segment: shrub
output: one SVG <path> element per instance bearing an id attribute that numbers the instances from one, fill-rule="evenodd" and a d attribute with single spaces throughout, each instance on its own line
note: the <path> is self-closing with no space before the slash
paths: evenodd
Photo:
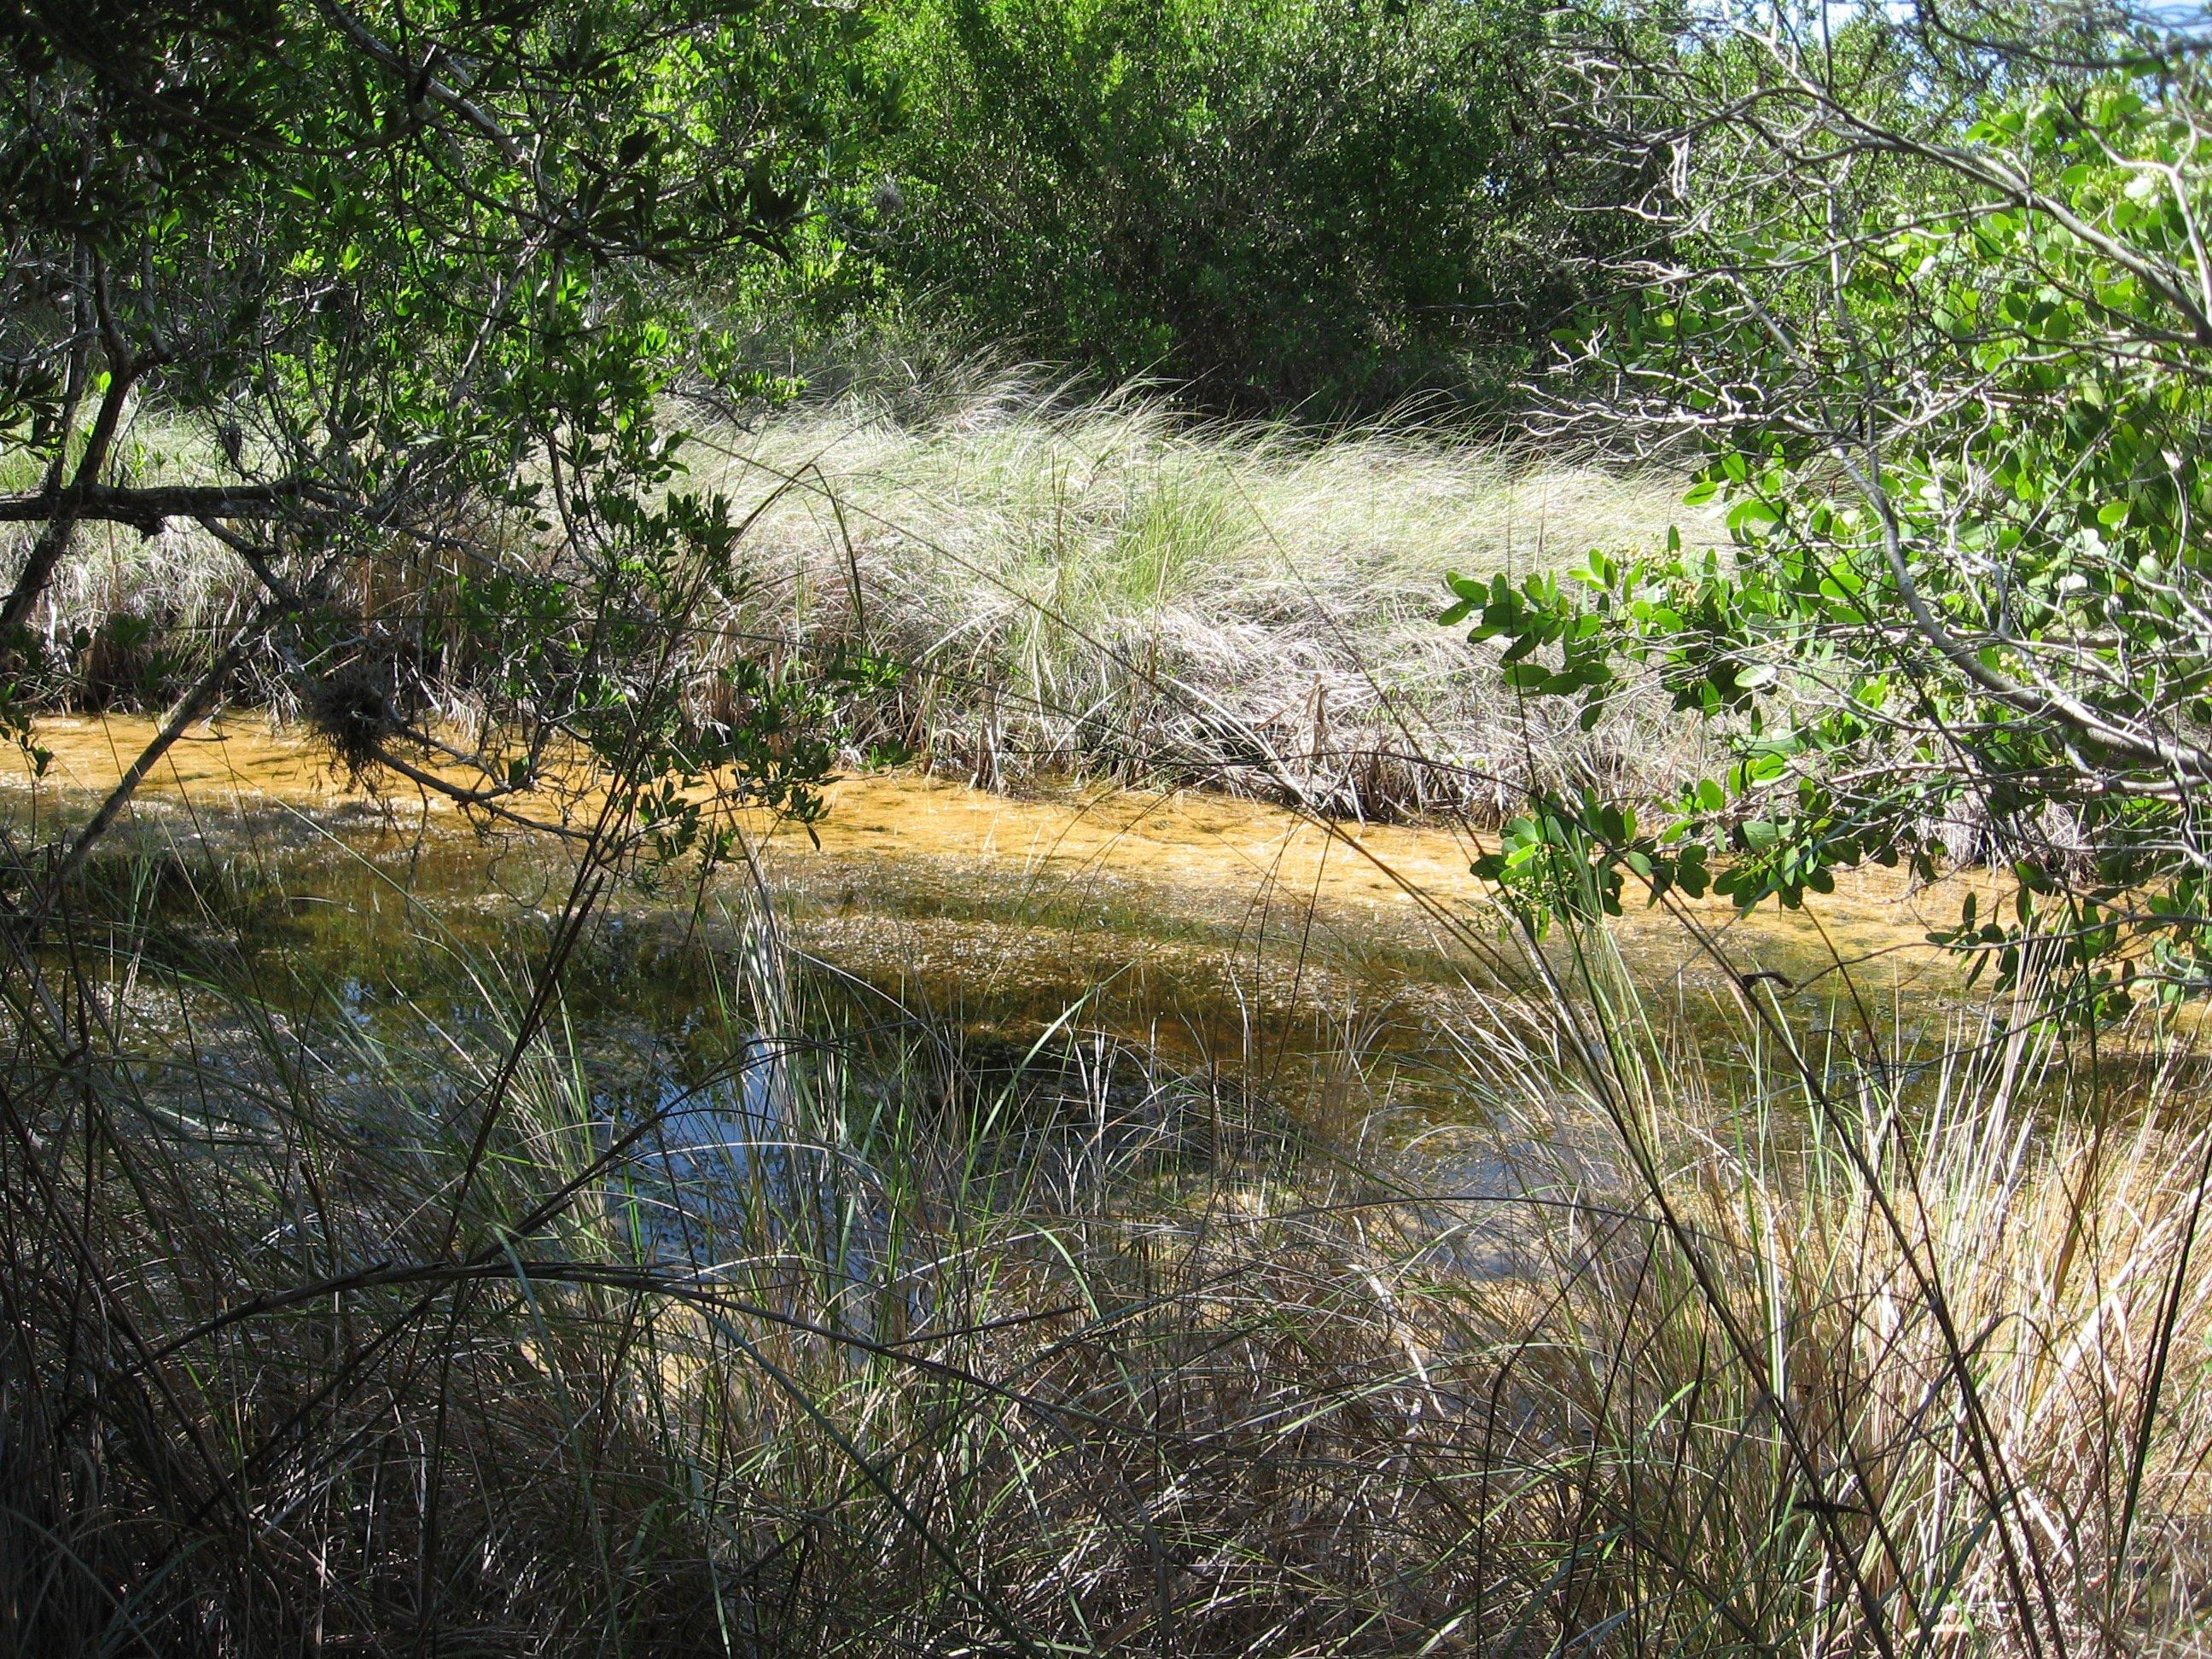
<path id="1" fill-rule="evenodd" d="M 1562 144 L 1547 115 L 1552 82 L 1540 7 L 1471 7 L 1449 0 L 911 0 L 878 39 L 872 62 L 891 120 L 880 145 L 881 172 L 840 223 L 861 289 L 917 297 L 1034 353 L 1115 375 L 1164 374 L 1215 408 L 1372 409 L 1425 388 L 1495 400 L 1584 291 L 1587 256 L 1619 237 L 1621 216 L 1586 210 L 1620 198 L 1617 171 Z"/>

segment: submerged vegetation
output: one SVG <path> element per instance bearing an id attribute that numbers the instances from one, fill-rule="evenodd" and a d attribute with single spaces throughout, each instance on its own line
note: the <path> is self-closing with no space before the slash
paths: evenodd
<path id="1" fill-rule="evenodd" d="M 2212 1615 L 2206 836 L 2212 715 L 2202 434 L 2212 340 L 2203 43 L 2173 17 L 2075 8 L 1566 9 L 1328 0 L 27 0 L 0 9 L 1 726 L 22 753 L 0 865 L 0 1656 L 312 1654 L 2063 1655 L 2201 1652 Z M 910 792 L 1060 791 L 1059 845 L 977 843 L 924 878 L 896 819 L 822 831 L 833 773 L 908 766 Z M 1219 894 L 1106 880 L 1123 787 L 1264 795 L 1307 820 L 1310 855 L 1216 800 Z M 136 799 L 240 702 L 313 738 L 328 799 Z M 1821 901 L 1872 861 L 1963 895 L 1942 977 L 1869 972 Z M 143 710 L 137 750 L 64 786 L 58 715 Z M 1728 905 L 1803 913 L 1786 977 Z M 1640 899 L 1684 941 L 1662 972 L 1617 919 Z M 995 914 L 1029 927 L 1034 954 L 980 973 Z M 939 948 L 892 963 L 917 915 Z M 321 810 L 369 784 L 381 812 Z"/>

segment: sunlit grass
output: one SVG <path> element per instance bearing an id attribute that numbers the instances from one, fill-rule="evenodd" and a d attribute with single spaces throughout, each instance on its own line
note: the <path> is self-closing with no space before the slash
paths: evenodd
<path id="1" fill-rule="evenodd" d="M 702 676 L 738 655 L 824 662 L 858 650 L 902 665 L 899 689 L 849 702 L 854 755 L 911 755 L 940 772 L 1001 787 L 1055 772 L 1256 793 L 1362 816 L 1448 811 L 1493 817 L 1533 781 L 1663 792 L 1693 769 L 1686 730 L 1632 697 L 1587 734 L 1565 713 L 1512 702 L 1455 631 L 1437 628 L 1443 569 L 1522 572 L 1565 564 L 1593 547 L 1644 547 L 1680 524 L 1694 540 L 1711 527 L 1680 501 L 1680 478 L 1568 455 L 1526 453 L 1407 423 L 1321 434 L 1285 425 L 1196 422 L 1144 392 L 1073 398 L 1031 375 L 969 368 L 900 401 L 871 391 L 793 405 L 744 428 L 706 422 L 692 448 L 690 483 L 725 493 L 749 526 L 739 549 L 746 589 L 696 616 L 690 658 Z M 37 622 L 73 668 L 57 695 L 82 702 L 149 702 L 214 652 L 252 608 L 252 580 L 238 557 L 198 528 L 176 523 L 150 538 L 113 526 L 85 526 Z M 447 639 L 452 572 L 364 559 L 343 574 L 380 614 L 416 613 L 428 648 Z M 130 428 L 131 465 L 146 476 L 210 476 L 220 470 L 187 430 L 143 412 Z M 438 658 L 443 713 L 469 719 L 469 664 Z M 274 678 L 238 689 L 247 698 L 289 695 Z"/>
<path id="2" fill-rule="evenodd" d="M 945 769 L 996 782 L 1039 770 L 1090 771 L 1287 794 L 1346 811 L 1495 808 L 1534 771 L 1553 781 L 1623 770 L 1653 784 L 1683 759 L 1665 721 L 1638 709 L 1586 736 L 1499 700 L 1457 635 L 1436 627 L 1442 569 L 1523 572 L 1558 566 L 1590 549 L 1656 543 L 1672 524 L 1706 534 L 1672 477 L 1530 454 L 1404 426 L 1318 434 L 1285 426 L 1194 423 L 1139 395 L 1068 403 L 1017 374 L 968 386 L 916 412 L 865 396 L 801 409 L 716 440 L 730 458 L 704 475 L 744 505 L 769 501 L 750 545 L 762 586 L 729 625 L 739 633 L 860 643 L 913 665 L 914 680 L 889 734 Z"/>

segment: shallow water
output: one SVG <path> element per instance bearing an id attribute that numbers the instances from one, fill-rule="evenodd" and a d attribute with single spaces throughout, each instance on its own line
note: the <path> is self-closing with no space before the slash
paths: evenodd
<path id="1" fill-rule="evenodd" d="M 611 899 L 570 997 L 619 1048 L 629 1029 L 678 1042 L 714 989 L 715 960 L 753 917 L 773 916 L 817 992 L 842 999 L 855 1018 L 920 1016 L 976 1045 L 1018 1050 L 1047 1031 L 1103 1033 L 1195 1071 L 1218 1070 L 1352 1114 L 1392 1106 L 1425 1123 L 1447 1111 L 1459 1063 L 1455 1015 L 1473 996 L 1510 991 L 1526 974 L 1467 872 L 1475 838 L 1449 827 L 1323 825 L 1267 805 L 1212 796 L 1077 789 L 1018 801 L 906 773 L 841 781 L 817 839 L 763 819 L 753 825 L 754 872 L 725 872 L 708 888 L 623 889 Z M 296 735 L 249 717 L 196 729 L 149 779 L 118 848 L 156 848 L 228 872 L 222 904 L 189 906 L 179 926 L 230 933 L 241 955 L 278 949 L 341 1006 L 408 1010 L 480 991 L 460 965 L 486 958 L 524 977 L 544 918 L 561 906 L 570 874 L 554 850 L 514 835 L 477 836 L 439 798 L 370 793 L 337 772 Z M 1881 1023 L 1941 1020 L 1954 982 L 1923 933 L 1956 912 L 1955 892 L 1911 894 L 1876 871 L 1799 915 L 1692 907 L 1708 943 L 1666 915 L 1631 915 L 1615 932 L 1635 980 L 1721 1034 L 1741 1029 L 1713 947 L 1736 969 L 1785 973 L 1814 1018 L 1850 983 Z M 33 781 L 15 757 L 0 775 L 0 798 L 17 823 L 70 817 L 110 783 L 151 731 L 143 719 L 85 719 L 42 722 L 39 741 L 54 754 L 47 777 Z"/>

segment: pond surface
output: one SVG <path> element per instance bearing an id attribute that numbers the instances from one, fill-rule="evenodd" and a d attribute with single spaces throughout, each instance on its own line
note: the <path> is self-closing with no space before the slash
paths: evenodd
<path id="1" fill-rule="evenodd" d="M 1019 801 L 910 774 L 881 774 L 837 783 L 817 838 L 763 820 L 753 840 L 754 865 L 699 886 L 623 887 L 611 896 L 569 977 L 566 1009 L 593 1027 L 602 1053 L 684 1046 L 726 988 L 728 953 L 769 926 L 787 946 L 806 994 L 850 1022 L 918 1019 L 982 1053 L 1018 1053 L 1077 1031 L 1140 1050 L 1191 1073 L 1229 1073 L 1271 1093 L 1420 1127 L 1449 1115 L 1462 1062 L 1460 1017 L 1476 998 L 1510 994 L 1527 975 L 1468 871 L 1475 838 L 1451 827 L 1321 825 L 1272 805 L 1219 797 L 1080 789 Z M 166 926 L 226 937 L 241 961 L 277 953 L 299 982 L 362 1021 L 464 1019 L 487 971 L 524 985 L 572 878 L 557 849 L 521 836 L 473 834 L 441 799 L 365 793 L 285 731 L 251 718 L 201 727 L 179 744 L 143 790 L 115 857 L 166 853 L 181 867 L 212 872 L 164 901 Z M 1941 1020 L 1954 982 L 1923 933 L 1956 914 L 1955 891 L 1910 895 L 1876 872 L 1799 916 L 1692 907 L 1705 945 L 1678 917 L 1632 914 L 1615 932 L 1634 980 L 1727 1040 L 1742 1026 L 1712 945 L 1737 969 L 1787 974 L 1810 1018 L 1838 1001 L 1844 975 L 1883 1020 Z M 40 731 L 54 763 L 35 785 L 18 766 L 0 778 L 9 815 L 19 823 L 80 813 L 143 744 L 150 722 L 113 718 L 46 721 Z M 641 1060 L 633 1072 L 647 1097 L 661 1066 Z"/>

